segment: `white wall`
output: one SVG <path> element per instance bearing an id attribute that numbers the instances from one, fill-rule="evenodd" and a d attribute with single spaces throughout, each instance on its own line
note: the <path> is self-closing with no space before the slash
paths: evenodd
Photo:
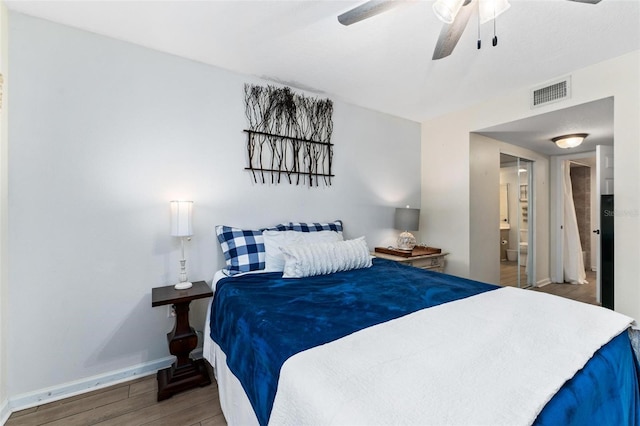
<path id="1" fill-rule="evenodd" d="M 475 219 L 470 216 L 470 132 L 488 127 L 587 102 L 614 96 L 614 122 L 615 142 L 614 146 L 616 191 L 615 198 L 617 214 L 615 218 L 615 309 L 636 318 L 640 318 L 640 265 L 637 261 L 640 256 L 640 143 L 640 77 L 640 50 L 572 72 L 572 99 L 532 110 L 528 107 L 529 87 L 524 87 L 505 96 L 496 98 L 470 108 L 426 121 L 422 128 L 422 206 L 423 224 L 421 238 L 446 249 L 451 253 L 448 257 L 448 271 L 463 276 L 470 276 L 470 247 L 469 222 Z"/>
<path id="2" fill-rule="evenodd" d="M 595 156 L 584 160 L 584 163 L 589 165 L 590 169 L 590 213 L 592 230 L 600 229 L 599 220 L 597 186 L 597 171 L 596 160 Z M 599 241 L 598 235 L 592 232 L 590 239 L 591 255 L 589 260 L 590 268 L 592 271 L 596 270 L 597 264 L 597 252 L 596 248 Z"/>
<path id="3" fill-rule="evenodd" d="M 8 95 L 8 13 L 5 4 L 0 1 L 0 73 L 3 77 L 4 83 L 0 89 L 2 96 L 0 108 L 0 422 L 1 424 L 8 413 L 7 402 L 7 341 L 8 283 L 7 245 L 8 237 L 7 231 L 8 193 L 7 189 L 8 181 L 7 176 L 8 172 L 7 161 L 8 120 L 7 109 Z"/>
<path id="4" fill-rule="evenodd" d="M 478 280 L 500 284 L 499 239 L 500 239 L 499 220 L 500 152 L 533 161 L 534 192 L 529 194 L 535 215 L 533 248 L 534 246 L 535 278 L 537 284 L 549 283 L 549 158 L 520 147 L 475 134 L 470 134 L 470 218 L 470 231 L 469 276 Z M 519 188 L 512 184 L 510 188 L 510 217 L 520 218 Z M 515 220 L 511 225 L 510 243 L 512 247 L 518 248 L 518 224 Z M 533 220 L 530 214 L 529 223 Z"/>
<path id="5" fill-rule="evenodd" d="M 508 249 L 518 249 L 519 240 L 518 224 L 521 220 L 519 194 L 519 187 L 520 183 L 517 165 L 511 165 L 509 166 L 501 165 L 500 170 L 500 184 L 508 184 L 508 193 L 509 219 L 510 229 L 508 230 L 509 242 Z"/>
<path id="6" fill-rule="evenodd" d="M 496 284 L 500 284 L 500 257 L 498 241 L 500 240 L 499 219 L 499 206 L 500 160 L 499 151 L 491 149 L 495 143 L 492 139 L 478 135 L 471 135 L 470 152 L 470 201 L 469 205 L 470 213 L 470 242 L 469 275 L 475 279 L 482 281 Z M 480 222 L 480 227 L 473 221 Z"/>
<path id="7" fill-rule="evenodd" d="M 181 198 L 194 200 L 194 238 L 188 245 L 187 261 L 190 279 L 210 281 L 214 271 L 223 266 L 223 257 L 213 232 L 216 223 L 255 228 L 285 221 L 345 220 L 345 237 L 366 236 L 370 248 L 394 241 L 393 209 L 406 204 L 420 205 L 420 124 L 334 101 L 334 179 L 332 187 L 253 184 L 245 160 L 243 84 L 263 81 L 48 22 L 12 13 L 9 21 L 12 89 L 9 178 L 10 298 L 8 340 L 8 392 L 12 397 L 168 356 L 165 334 L 173 324 L 163 308 L 151 308 L 151 287 L 171 284 L 178 279 L 179 241 L 169 236 L 169 200 Z M 191 319 L 201 324 L 205 301 L 198 301 Z"/>
<path id="8" fill-rule="evenodd" d="M 473 111 L 466 110 L 423 123 L 422 128 L 421 174 L 422 182 L 421 188 L 423 203 L 421 208 L 420 231 L 416 235 L 417 241 L 423 241 L 434 247 L 438 247 L 448 252 L 446 273 L 469 277 L 469 189 L 470 185 L 469 176 L 470 163 L 469 146 L 469 129 L 464 125 L 473 119 Z"/>

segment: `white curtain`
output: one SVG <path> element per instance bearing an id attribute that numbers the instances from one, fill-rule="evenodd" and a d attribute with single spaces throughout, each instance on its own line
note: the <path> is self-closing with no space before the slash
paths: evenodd
<path id="1" fill-rule="evenodd" d="M 570 162 L 566 160 L 564 170 L 564 238 L 563 257 L 564 281 L 573 284 L 587 284 L 581 245 L 574 202 L 570 173 Z"/>

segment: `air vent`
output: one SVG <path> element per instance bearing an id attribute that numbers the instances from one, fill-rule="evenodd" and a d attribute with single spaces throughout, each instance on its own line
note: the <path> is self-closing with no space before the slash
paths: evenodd
<path id="1" fill-rule="evenodd" d="M 551 103 L 560 101 L 571 97 L 571 81 L 569 76 L 561 80 L 546 84 L 542 86 L 531 89 L 531 108 L 535 108 L 541 106 Z"/>

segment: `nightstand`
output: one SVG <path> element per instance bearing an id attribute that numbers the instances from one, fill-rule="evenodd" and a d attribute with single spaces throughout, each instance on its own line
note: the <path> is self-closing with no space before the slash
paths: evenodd
<path id="1" fill-rule="evenodd" d="M 198 386 L 205 386 L 211 383 L 209 375 L 203 359 L 194 360 L 189 357 L 191 351 L 197 347 L 197 335 L 189 323 L 189 304 L 193 300 L 214 296 L 211 288 L 203 281 L 193 282 L 192 288 L 181 290 L 175 290 L 173 286 L 158 287 L 152 289 L 152 307 L 173 304 L 176 316 L 175 326 L 171 332 L 167 334 L 170 353 L 178 358 L 170 367 L 157 371 L 158 388 L 157 400 L 160 401 L 168 398 L 179 392 Z"/>
<path id="2" fill-rule="evenodd" d="M 443 273 L 445 268 L 445 257 L 449 254 L 445 252 L 430 254 L 407 256 L 400 256 L 386 253 L 376 252 L 372 252 L 372 255 L 376 256 L 376 257 L 403 263 L 411 266 Z"/>

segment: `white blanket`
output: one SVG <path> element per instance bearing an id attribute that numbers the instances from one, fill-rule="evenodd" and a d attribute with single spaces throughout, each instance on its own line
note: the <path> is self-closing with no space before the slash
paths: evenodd
<path id="1" fill-rule="evenodd" d="M 269 425 L 333 424 L 338 425 L 406 424 L 435 425 L 530 425 L 545 405 L 567 380 L 580 370 L 598 349 L 629 326 L 631 318 L 605 309 L 537 292 L 512 288 L 503 288 L 414 313 L 352 334 L 336 341 L 302 352 L 292 357 L 283 365 Z"/>

